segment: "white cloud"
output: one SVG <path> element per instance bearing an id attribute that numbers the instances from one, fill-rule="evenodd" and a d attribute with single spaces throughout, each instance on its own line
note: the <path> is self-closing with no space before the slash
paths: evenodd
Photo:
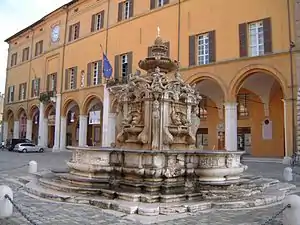
<path id="1" fill-rule="evenodd" d="M 3 41 L 9 37 L 33 23 L 52 11 L 71 0 L 50 0 L 52 1 L 44 0 L 0 0 L 0 25 L 1 29 L 0 36 L 0 92 L 4 92 L 5 86 L 5 82 L 7 59 L 7 53 L 8 45 Z"/>

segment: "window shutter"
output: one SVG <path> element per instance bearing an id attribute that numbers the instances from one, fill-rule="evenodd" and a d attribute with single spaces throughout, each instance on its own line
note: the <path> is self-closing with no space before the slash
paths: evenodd
<path id="1" fill-rule="evenodd" d="M 26 82 L 22 85 L 24 85 L 24 99 L 26 99 L 27 95 L 27 82 Z"/>
<path id="2" fill-rule="evenodd" d="M 123 2 L 120 2 L 118 5 L 118 22 L 121 21 L 122 21 L 123 11 Z"/>
<path id="3" fill-rule="evenodd" d="M 69 70 L 67 69 L 65 69 L 65 90 L 68 90 L 69 84 L 68 85 L 69 79 L 69 73 L 68 75 Z"/>
<path id="4" fill-rule="evenodd" d="M 150 0 L 150 10 L 154 9 L 156 6 L 156 0 Z"/>
<path id="5" fill-rule="evenodd" d="M 15 86 L 10 87 L 12 88 L 12 96 L 11 101 L 13 102 L 14 101 L 15 87 Z"/>
<path id="6" fill-rule="evenodd" d="M 80 22 L 77 23 L 78 29 L 78 39 L 80 36 Z"/>
<path id="7" fill-rule="evenodd" d="M 133 52 L 129 52 L 127 53 L 128 61 L 128 68 L 126 76 L 127 74 L 127 77 L 129 73 L 130 75 L 132 72 L 133 57 Z"/>
<path id="8" fill-rule="evenodd" d="M 94 15 L 96 14 L 92 15 L 91 22 L 91 32 L 94 32 L 95 30 L 95 19 L 96 15 Z"/>
<path id="9" fill-rule="evenodd" d="M 78 66 L 74 67 L 74 86 L 76 90 L 77 88 L 77 73 L 78 67 L 76 67 Z"/>
<path id="10" fill-rule="evenodd" d="M 21 92 L 22 84 L 19 84 L 19 96 L 18 100 L 21 100 Z"/>
<path id="11" fill-rule="evenodd" d="M 130 18 L 133 17 L 134 11 L 134 0 L 130 0 L 130 4 L 129 15 Z"/>
<path id="12" fill-rule="evenodd" d="M 28 47 L 27 49 L 26 60 L 30 60 L 29 59 L 30 48 Z"/>
<path id="13" fill-rule="evenodd" d="M 171 56 L 170 55 L 170 42 L 166 42 L 164 43 L 165 45 L 168 49 L 167 53 L 167 57 Z"/>
<path id="14" fill-rule="evenodd" d="M 49 89 L 50 85 L 50 75 L 47 75 L 47 76 L 46 80 L 47 78 L 46 82 L 46 90 L 49 91 L 50 87 Z"/>
<path id="15" fill-rule="evenodd" d="M 189 36 L 189 66 L 192 66 L 196 65 L 196 57 L 195 52 L 196 48 L 195 41 L 195 36 Z"/>
<path id="16" fill-rule="evenodd" d="M 38 54 L 38 43 L 36 43 L 35 46 L 35 56 L 39 55 Z"/>
<path id="17" fill-rule="evenodd" d="M 152 46 L 149 46 L 148 49 L 148 57 L 151 57 L 152 55 L 151 56 Z"/>
<path id="18" fill-rule="evenodd" d="M 164 4 L 168 4 L 169 2 L 169 0 L 164 0 Z"/>
<path id="19" fill-rule="evenodd" d="M 247 32 L 247 27 L 248 27 L 247 23 L 242 23 L 244 24 L 239 24 L 239 34 L 240 50 L 240 57 L 244 57 L 248 56 L 248 49 Z"/>
<path id="20" fill-rule="evenodd" d="M 32 80 L 31 85 L 31 97 L 34 97 L 34 84 L 35 80 Z"/>
<path id="21" fill-rule="evenodd" d="M 25 60 L 25 55 L 26 49 L 27 48 L 23 49 L 22 60 L 23 63 Z"/>
<path id="22" fill-rule="evenodd" d="M 43 52 L 43 41 L 40 41 L 40 54 L 44 53 Z"/>
<path id="23" fill-rule="evenodd" d="M 88 63 L 87 68 L 87 86 L 90 86 L 91 84 L 91 71 L 92 63 Z"/>
<path id="24" fill-rule="evenodd" d="M 100 12 L 101 18 L 100 24 L 101 22 L 100 27 L 101 29 L 104 28 L 105 15 L 105 11 L 104 10 Z"/>
<path id="25" fill-rule="evenodd" d="M 102 82 L 102 60 L 101 60 L 99 61 L 98 62 L 98 77 L 97 84 L 101 84 Z"/>
<path id="26" fill-rule="evenodd" d="M 40 78 L 38 78 L 37 83 L 37 88 L 36 93 L 37 91 L 37 96 L 41 95 L 40 94 Z"/>
<path id="27" fill-rule="evenodd" d="M 119 76 L 120 64 L 120 56 L 118 55 L 115 56 L 114 69 L 114 78 L 115 80 L 119 80 Z"/>
<path id="28" fill-rule="evenodd" d="M 216 61 L 216 39 L 215 30 L 209 32 L 209 63 L 212 63 Z"/>
<path id="29" fill-rule="evenodd" d="M 69 26 L 69 36 L 68 41 L 71 42 L 72 40 L 72 26 L 73 25 Z"/>
<path id="30" fill-rule="evenodd" d="M 267 18 L 263 20 L 263 27 L 264 43 L 264 53 L 272 53 L 272 33 L 271 18 Z"/>
<path id="31" fill-rule="evenodd" d="M 53 76 L 54 83 L 53 81 L 54 84 L 53 91 L 58 91 L 56 90 L 57 86 L 57 74 L 56 72 Z"/>

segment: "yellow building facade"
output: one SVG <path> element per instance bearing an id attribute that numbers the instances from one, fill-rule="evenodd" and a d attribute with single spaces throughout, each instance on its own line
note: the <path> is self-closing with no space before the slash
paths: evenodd
<path id="1" fill-rule="evenodd" d="M 159 26 L 161 36 L 169 48 L 169 57 L 180 62 L 180 72 L 184 80 L 197 88 L 202 96 L 199 113 L 201 123 L 197 133 L 197 147 L 207 149 L 243 150 L 254 156 L 280 157 L 291 154 L 296 147 L 296 132 L 297 128 L 296 105 L 297 89 L 300 75 L 299 54 L 299 25 L 297 15 L 300 15 L 299 0 L 242 0 L 221 1 L 195 0 L 73 0 L 6 40 L 9 45 L 6 85 L 6 99 L 4 113 L 4 139 L 15 138 L 29 138 L 40 145 L 52 147 L 56 150 L 62 150 L 68 145 L 111 146 L 116 142 L 115 131 L 118 110 L 114 106 L 114 100 L 107 89 L 103 73 L 103 61 L 102 52 L 105 52 L 113 68 L 113 79 L 120 85 L 126 83 L 128 75 L 138 69 L 138 61 L 148 56 L 149 49 L 155 40 Z"/>

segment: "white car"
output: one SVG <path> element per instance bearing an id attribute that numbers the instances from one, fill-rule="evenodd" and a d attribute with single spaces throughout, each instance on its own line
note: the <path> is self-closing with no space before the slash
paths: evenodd
<path id="1" fill-rule="evenodd" d="M 14 151 L 23 152 L 23 153 L 30 152 L 44 152 L 44 149 L 41 147 L 31 143 L 20 143 L 15 146 Z"/>

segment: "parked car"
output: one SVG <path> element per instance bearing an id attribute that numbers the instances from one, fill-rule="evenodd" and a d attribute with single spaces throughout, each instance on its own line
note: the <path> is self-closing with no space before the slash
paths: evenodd
<path id="1" fill-rule="evenodd" d="M 44 152 L 44 149 L 41 147 L 31 143 L 18 143 L 20 144 L 16 144 L 14 148 L 14 151 L 16 151 L 25 153 L 30 152 Z"/>
<path id="2" fill-rule="evenodd" d="M 6 146 L 5 147 L 10 151 L 14 151 L 12 150 L 16 147 L 14 146 L 20 143 L 32 143 L 32 141 L 28 139 L 22 138 L 18 139 L 8 139 L 6 143 Z"/>

